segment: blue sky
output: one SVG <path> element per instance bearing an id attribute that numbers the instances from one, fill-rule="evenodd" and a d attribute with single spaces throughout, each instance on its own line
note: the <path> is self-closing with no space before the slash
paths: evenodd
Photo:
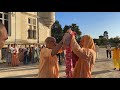
<path id="1" fill-rule="evenodd" d="M 62 28 L 66 25 L 71 25 L 73 23 L 77 24 L 79 27 L 82 33 L 82 35 L 87 34 L 91 35 L 94 38 L 99 38 L 100 35 L 103 35 L 104 31 L 108 31 L 109 38 L 113 37 L 120 36 L 120 12 L 56 12 L 56 20 L 58 20 L 62 26 Z"/>

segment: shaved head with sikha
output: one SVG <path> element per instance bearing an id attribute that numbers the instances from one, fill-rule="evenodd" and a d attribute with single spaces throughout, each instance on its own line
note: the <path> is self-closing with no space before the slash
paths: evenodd
<path id="1" fill-rule="evenodd" d="M 46 45 L 47 48 L 52 49 L 56 46 L 56 39 L 53 37 L 47 37 L 45 41 Z"/>

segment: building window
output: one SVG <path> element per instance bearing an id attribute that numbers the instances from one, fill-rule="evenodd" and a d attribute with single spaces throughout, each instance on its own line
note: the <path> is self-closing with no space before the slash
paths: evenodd
<path id="1" fill-rule="evenodd" d="M 30 30 L 28 30 L 28 38 L 30 38 Z"/>
<path id="2" fill-rule="evenodd" d="M 36 25 L 36 19 L 33 19 L 33 25 Z"/>
<path id="3" fill-rule="evenodd" d="M 28 33 L 28 39 L 32 39 L 33 37 L 33 30 L 30 30 L 29 28 Z"/>
<path id="4" fill-rule="evenodd" d="M 2 20 L 0 18 L 0 23 L 2 23 Z"/>
<path id="5" fill-rule="evenodd" d="M 33 29 L 36 30 L 36 26 L 33 26 Z"/>
<path id="6" fill-rule="evenodd" d="M 8 21 L 8 14 L 4 14 L 4 19 L 7 19 Z"/>
<path id="7" fill-rule="evenodd" d="M 28 18 L 28 27 L 29 25 L 28 32 L 28 39 L 36 39 L 36 28 L 37 30 L 36 20 L 38 19 Z"/>
<path id="8" fill-rule="evenodd" d="M 2 15 L 0 12 L 0 18 L 2 18 L 3 13 Z"/>
<path id="9" fill-rule="evenodd" d="M 30 30 L 30 39 L 33 39 L 33 30 Z"/>
<path id="10" fill-rule="evenodd" d="M 33 30 L 33 38 L 36 39 L 36 30 Z"/>
<path id="11" fill-rule="evenodd" d="M 7 30 L 8 30 L 8 20 L 5 20 L 4 23 Z"/>
<path id="12" fill-rule="evenodd" d="M 32 19 L 28 18 L 28 24 L 31 24 L 31 20 Z"/>
<path id="13" fill-rule="evenodd" d="M 7 12 L 0 12 L 0 22 L 4 24 L 7 30 L 8 35 L 11 36 L 11 31 L 9 27 L 10 27 L 9 22 L 10 18 L 9 17 L 9 13 Z"/>

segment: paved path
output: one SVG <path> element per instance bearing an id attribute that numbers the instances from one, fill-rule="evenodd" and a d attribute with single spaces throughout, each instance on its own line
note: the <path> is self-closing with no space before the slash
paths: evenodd
<path id="1" fill-rule="evenodd" d="M 106 53 L 104 48 L 101 48 L 99 53 L 98 60 L 97 58 L 96 63 L 92 73 L 93 78 L 120 78 L 120 71 L 116 70 L 113 70 L 113 64 L 111 59 L 106 59 Z M 22 65 L 21 65 L 18 67 L 9 67 L 4 64 L 0 64 L 0 78 L 35 78 L 37 77 L 38 69 L 38 64 Z M 60 78 L 65 78 L 65 65 L 60 65 Z"/>
<path id="2" fill-rule="evenodd" d="M 106 57 L 106 53 L 105 48 L 101 48 L 99 52 L 99 56 L 97 60 L 96 61 L 95 66 L 92 73 L 94 79 L 95 78 L 120 78 L 120 70 L 119 72 L 117 68 L 117 70 L 113 70 L 114 66 L 113 68 L 113 64 L 112 59 L 107 59 Z"/>

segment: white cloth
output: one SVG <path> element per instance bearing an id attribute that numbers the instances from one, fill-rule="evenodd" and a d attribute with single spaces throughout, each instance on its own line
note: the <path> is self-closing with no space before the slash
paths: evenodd
<path id="1" fill-rule="evenodd" d="M 96 52 L 99 52 L 99 47 L 100 46 L 96 45 L 95 44 Z"/>
<path id="2" fill-rule="evenodd" d="M 111 45 L 107 45 L 106 48 L 106 50 L 111 50 Z"/>
<path id="3" fill-rule="evenodd" d="M 14 48 L 12 47 L 10 47 L 12 55 L 14 52 Z"/>

